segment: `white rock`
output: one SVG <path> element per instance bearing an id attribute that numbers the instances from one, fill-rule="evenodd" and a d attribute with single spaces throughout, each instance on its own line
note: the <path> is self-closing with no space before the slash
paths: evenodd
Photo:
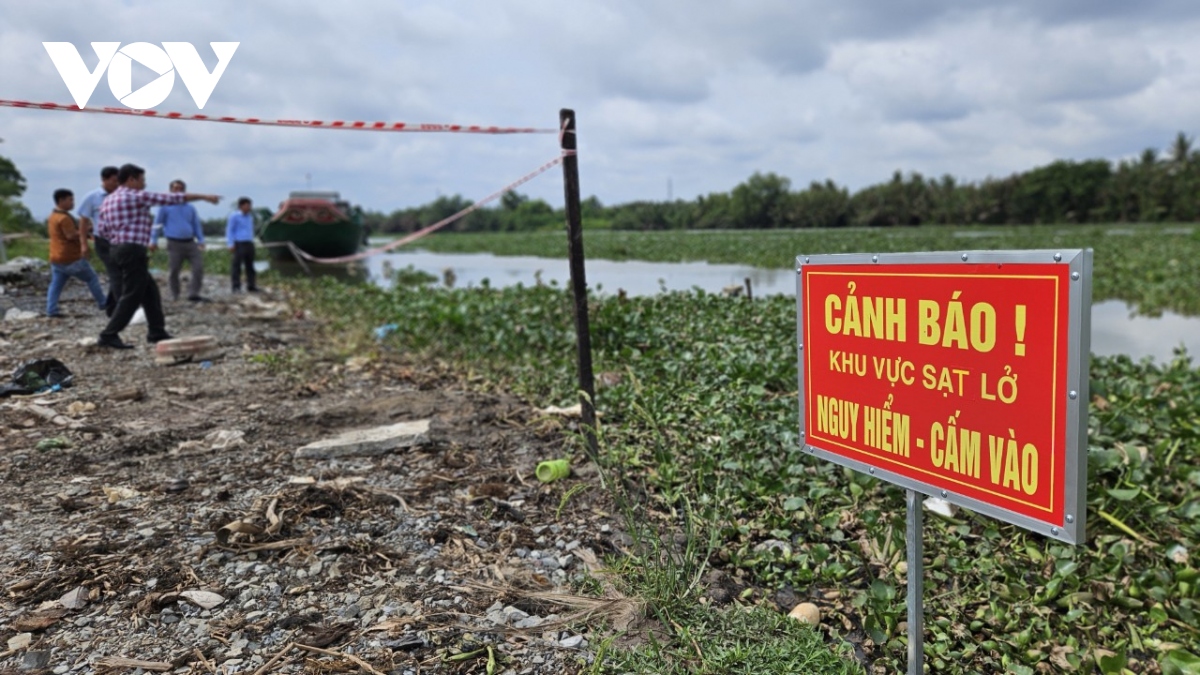
<path id="1" fill-rule="evenodd" d="M 198 606 L 204 609 L 211 609 L 217 607 L 225 602 L 225 598 L 218 594 L 206 591 L 198 590 L 188 590 L 180 593 L 181 597 Z"/>
<path id="2" fill-rule="evenodd" d="M 546 620 L 537 616 L 529 616 L 514 623 L 514 627 L 520 629 L 526 629 L 540 627 Z"/>
<path id="3" fill-rule="evenodd" d="M 422 445 L 428 442 L 427 432 L 431 420 L 425 419 L 380 427 L 350 431 L 335 437 L 315 442 L 297 449 L 294 456 L 298 459 L 325 459 L 352 456 L 373 456 L 385 454 L 394 450 Z"/>
<path id="4" fill-rule="evenodd" d="M 580 648 L 583 644 L 585 640 L 584 635 L 573 635 L 559 641 L 559 644 L 564 648 L 574 649 L 575 648 Z"/>
<path id="5" fill-rule="evenodd" d="M 509 623 L 519 621 L 528 618 L 530 615 L 522 610 L 512 606 L 507 606 L 502 610 Z"/>
<path id="6" fill-rule="evenodd" d="M 212 450 L 225 450 L 240 446 L 244 444 L 244 432 L 239 430 L 228 430 L 222 429 L 211 432 L 205 436 L 204 440 Z"/>
<path id="7" fill-rule="evenodd" d="M 32 641 L 32 633 L 20 633 L 7 639 L 7 646 L 9 650 L 14 651 L 20 650 L 29 647 Z"/>
<path id="8" fill-rule="evenodd" d="M 13 307 L 8 310 L 4 317 L 5 321 L 21 321 L 35 319 L 40 315 L 36 312 L 23 310 L 19 308 Z"/>
<path id="9" fill-rule="evenodd" d="M 88 593 L 86 589 L 82 587 L 78 587 L 73 590 L 63 595 L 58 601 L 63 607 L 69 610 L 76 610 L 85 606 L 88 601 Z"/>
<path id="10" fill-rule="evenodd" d="M 139 496 L 141 494 L 134 489 L 119 486 L 115 487 L 103 486 L 102 490 L 106 496 L 110 504 L 114 504 L 119 502 Z"/>
<path id="11" fill-rule="evenodd" d="M 6 273 L 13 270 L 20 271 L 34 270 L 41 269 L 48 266 L 48 261 L 27 256 L 19 256 L 11 259 L 1 267 Z"/>

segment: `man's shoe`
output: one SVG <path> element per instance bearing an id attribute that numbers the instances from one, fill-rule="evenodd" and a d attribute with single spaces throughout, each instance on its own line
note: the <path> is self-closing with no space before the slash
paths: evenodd
<path id="1" fill-rule="evenodd" d="M 147 342 L 153 344 L 157 343 L 161 341 L 173 339 L 173 337 L 169 333 L 163 332 L 164 333 L 149 335 L 147 337 Z"/>
<path id="2" fill-rule="evenodd" d="M 53 319 L 63 319 L 67 316 L 60 312 L 55 313 L 46 315 L 46 318 Z"/>
<path id="3" fill-rule="evenodd" d="M 117 336 L 109 336 L 101 335 L 97 341 L 97 346 L 121 350 L 134 349 L 133 345 L 124 342 Z"/>

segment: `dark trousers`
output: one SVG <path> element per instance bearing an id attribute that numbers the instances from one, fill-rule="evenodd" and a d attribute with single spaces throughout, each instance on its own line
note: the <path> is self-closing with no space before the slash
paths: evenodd
<path id="1" fill-rule="evenodd" d="M 108 240 L 99 236 L 94 236 L 94 247 L 98 256 L 105 266 L 108 283 L 108 290 L 105 308 L 106 312 L 111 315 L 121 294 L 121 281 L 120 274 L 111 258 L 111 246 Z"/>
<path id="2" fill-rule="evenodd" d="M 165 322 L 159 290 L 156 281 L 149 275 L 147 247 L 137 244 L 119 244 L 110 248 L 110 256 L 120 275 L 121 294 L 108 324 L 100 335 L 106 337 L 116 337 L 129 323 L 139 306 L 143 308 L 148 326 L 148 338 L 165 335 Z"/>
<path id="3" fill-rule="evenodd" d="M 253 241 L 240 241 L 234 243 L 234 247 L 232 252 L 231 283 L 232 290 L 237 291 L 241 289 L 241 272 L 244 265 L 246 276 L 247 290 L 256 290 L 256 272 L 254 268 L 255 248 Z"/>
<path id="4" fill-rule="evenodd" d="M 172 297 L 177 300 L 181 293 L 180 273 L 184 261 L 189 262 L 191 269 L 191 275 L 188 292 L 188 298 L 197 298 L 201 296 L 201 292 L 203 280 L 203 254 L 198 243 L 193 240 L 167 239 L 168 262 L 168 285 Z"/>

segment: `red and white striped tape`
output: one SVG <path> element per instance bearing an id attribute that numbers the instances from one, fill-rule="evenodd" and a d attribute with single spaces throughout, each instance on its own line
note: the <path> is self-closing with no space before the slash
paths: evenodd
<path id="1" fill-rule="evenodd" d="M 336 264 L 354 262 L 400 247 L 434 232 L 464 217 L 488 203 L 497 199 L 505 193 L 514 189 L 561 163 L 565 157 L 576 153 L 572 150 L 564 150 L 560 156 L 544 164 L 536 169 L 454 214 L 421 229 L 390 242 L 383 246 L 350 255 L 330 258 L 321 258 L 313 256 L 293 246 L 291 251 L 307 261 L 323 264 Z M 267 246 L 287 246 L 288 242 L 271 243 Z"/>
<path id="2" fill-rule="evenodd" d="M 524 134 L 559 133 L 558 129 L 547 128 L 515 127 L 426 123 L 300 120 L 273 120 L 192 114 L 112 107 L 95 108 L 91 107 L 80 108 L 74 104 L 42 103 L 18 100 L 0 99 L 0 107 L 112 114 L 147 118 L 215 122 L 264 126 L 394 132 L 427 132 L 485 134 Z"/>
<path id="3" fill-rule="evenodd" d="M 0 99 L 0 107 L 113 114 L 147 118 L 218 122 L 264 126 L 403 132 L 435 132 L 493 134 L 559 134 L 560 146 L 563 134 L 568 133 L 564 125 L 561 129 L 422 123 L 418 124 L 352 121 L 265 120 L 258 118 L 241 118 L 198 114 L 186 115 L 181 113 L 111 107 L 91 108 L 53 103 L 40 103 L 18 100 Z M 293 246 L 293 252 L 308 261 L 325 264 L 333 264 L 353 262 L 405 245 L 434 232 L 478 209 L 562 162 L 565 157 L 576 154 L 574 150 L 564 150 L 561 155 L 455 214 L 380 247 L 351 255 L 331 258 L 315 257 Z M 291 242 L 277 242 L 267 246 L 286 246 Z"/>

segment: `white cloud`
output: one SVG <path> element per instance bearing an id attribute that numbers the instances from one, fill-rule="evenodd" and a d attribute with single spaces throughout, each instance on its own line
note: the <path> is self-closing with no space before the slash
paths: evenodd
<path id="1" fill-rule="evenodd" d="M 579 112 L 582 187 L 606 203 L 666 197 L 668 182 L 677 198 L 730 189 L 756 171 L 780 173 L 799 186 L 828 177 L 854 188 L 888 179 L 895 169 L 974 180 L 1007 174 L 1058 158 L 1126 157 L 1148 146 L 1164 147 L 1179 129 L 1195 136 L 1200 112 L 1200 6 L 1180 0 L 1067 0 L 1063 2 L 946 0 L 816 2 L 812 0 L 749 0 L 735 5 L 678 0 L 456 2 L 366 0 L 341 4 L 299 0 L 149 2 L 145 0 L 101 0 L 86 4 L 49 1 L 6 6 L 0 30 L 0 98 L 69 102 L 69 96 L 40 42 L 72 41 L 92 67 L 91 40 L 193 42 L 209 68 L 216 65 L 208 41 L 242 43 L 203 112 L 218 115 L 555 127 L 561 106 Z M 27 205 L 45 215 L 51 190 L 64 185 L 82 193 L 96 184 L 99 166 L 133 160 L 149 169 L 151 184 L 180 175 L 193 187 L 273 205 L 312 176 L 313 187 L 337 189 L 368 208 L 387 210 L 426 202 L 439 194 L 485 195 L 555 156 L 554 135 L 488 137 L 256 128 L 0 108 L 0 148 L 29 178 Z M 561 180 L 554 171 L 520 188 L 525 192 L 561 204 Z M 198 112 L 179 82 L 161 109 Z M 117 105 L 102 79 L 91 105 Z M 204 209 L 210 218 L 231 208 L 230 203 Z"/>

